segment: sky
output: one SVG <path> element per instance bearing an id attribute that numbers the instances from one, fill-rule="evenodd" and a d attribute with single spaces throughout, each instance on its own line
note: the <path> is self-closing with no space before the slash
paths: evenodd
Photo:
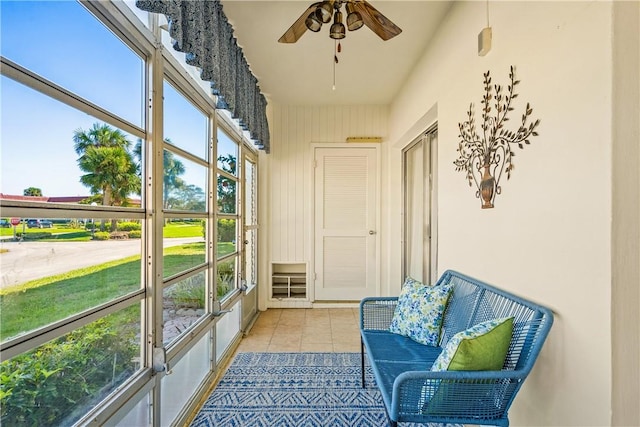
<path id="1" fill-rule="evenodd" d="M 144 62 L 81 5 L 74 1 L 11 1 L 1 0 L 0 5 L 0 53 L 6 58 L 81 96 L 139 127 L 144 128 L 143 117 Z M 79 182 L 81 172 L 77 166 L 77 155 L 73 149 L 73 133 L 78 129 L 87 130 L 100 121 L 93 117 L 27 87 L 3 75 L 0 82 L 0 192 L 6 194 L 22 194 L 27 187 L 41 188 L 44 196 L 89 196 L 89 189 Z M 165 82 L 165 136 L 178 146 L 204 158 L 206 154 L 206 117 Z M 205 188 L 206 176 L 204 168 L 181 158 L 187 170 L 183 178 L 190 184 Z M 132 144 L 136 143 L 138 136 L 127 135 Z"/>

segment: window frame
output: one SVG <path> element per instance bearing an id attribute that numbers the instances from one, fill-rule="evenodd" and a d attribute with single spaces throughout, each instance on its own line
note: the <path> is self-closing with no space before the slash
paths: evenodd
<path id="1" fill-rule="evenodd" d="M 143 399 L 149 398 L 152 403 L 150 418 L 155 426 L 182 421 L 198 403 L 193 397 L 204 392 L 222 360 L 212 357 L 209 373 L 197 384 L 193 383 L 193 396 L 174 421 L 160 418 L 161 380 L 205 335 L 210 334 L 211 355 L 216 355 L 216 326 L 226 311 L 241 302 L 243 218 L 242 184 L 243 153 L 249 150 L 258 159 L 257 152 L 246 135 L 228 113 L 217 109 L 214 97 L 195 79 L 193 70 L 189 71 L 162 44 L 162 31 L 158 15 L 150 14 L 148 25 L 143 24 L 129 6 L 116 1 L 77 0 L 81 5 L 144 61 L 144 100 L 143 127 L 138 126 L 2 56 L 2 75 L 119 129 L 143 140 L 141 206 L 131 208 L 1 200 L 3 216 L 113 219 L 136 219 L 143 225 L 140 252 L 140 289 L 0 344 L 3 360 L 16 356 L 119 310 L 139 304 L 141 309 L 140 329 L 141 367 L 112 393 L 81 417 L 77 424 L 87 423 L 112 424 L 123 418 Z M 161 157 L 164 148 L 207 168 L 206 212 L 162 210 L 162 162 L 152 161 Z M 162 87 L 165 78 L 174 88 L 208 118 L 207 159 L 203 159 L 179 147 L 164 142 Z M 173 342 L 163 344 L 162 294 L 169 285 L 204 272 L 206 277 L 206 312 Z M 199 218 L 206 221 L 205 261 L 170 277 L 163 278 L 163 237 L 162 225 L 165 218 Z M 236 182 L 236 212 L 232 215 L 217 212 L 217 175 L 221 170 L 217 168 L 217 134 L 219 129 L 238 145 L 236 176 L 228 176 Z M 224 218 L 236 219 L 236 247 L 233 253 L 217 258 L 217 221 Z M 235 289 L 219 301 L 216 296 L 217 264 L 234 258 L 236 265 Z"/>

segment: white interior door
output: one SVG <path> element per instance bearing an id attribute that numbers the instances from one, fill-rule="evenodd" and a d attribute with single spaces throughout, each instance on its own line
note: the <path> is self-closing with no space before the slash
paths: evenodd
<path id="1" fill-rule="evenodd" d="M 378 271 L 377 263 L 378 257 L 377 215 L 379 200 L 377 169 L 377 147 L 348 148 L 315 148 L 315 155 L 315 300 L 359 300 L 366 296 L 377 295 Z"/>

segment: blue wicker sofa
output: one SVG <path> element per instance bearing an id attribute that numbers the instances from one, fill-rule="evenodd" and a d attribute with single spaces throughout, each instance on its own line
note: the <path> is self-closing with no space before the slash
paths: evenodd
<path id="1" fill-rule="evenodd" d="M 435 346 L 423 344 L 389 330 L 398 302 L 398 297 L 372 297 L 363 299 L 360 304 L 360 327 L 362 343 L 362 386 L 365 387 L 365 362 L 371 365 L 377 387 L 380 389 L 391 426 L 395 427 L 400 422 L 473 424 L 509 426 L 508 411 L 517 393 L 531 370 L 552 325 L 553 315 L 548 309 L 459 273 L 450 270 L 445 272 L 435 285 L 452 288 L 443 315 L 438 341 Z M 431 371 L 432 366 L 445 347 L 457 334 L 479 324 L 497 318 L 511 318 L 512 329 L 504 344 L 506 356 L 500 370 L 457 370 Z"/>

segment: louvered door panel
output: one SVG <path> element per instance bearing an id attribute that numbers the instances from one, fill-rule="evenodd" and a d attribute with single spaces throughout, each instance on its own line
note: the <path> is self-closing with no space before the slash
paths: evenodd
<path id="1" fill-rule="evenodd" d="M 315 266 L 316 270 L 315 293 L 315 300 L 356 300 L 375 294 L 377 281 L 376 277 L 377 243 L 376 222 L 377 200 L 377 165 L 375 148 L 317 148 L 315 155 L 315 243 Z"/>

